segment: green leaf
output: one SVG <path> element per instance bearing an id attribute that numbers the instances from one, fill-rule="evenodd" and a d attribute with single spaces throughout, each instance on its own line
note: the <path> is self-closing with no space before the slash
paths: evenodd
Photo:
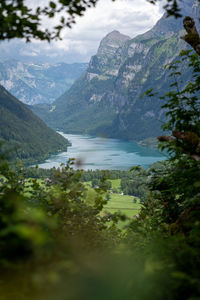
<path id="1" fill-rule="evenodd" d="M 55 9 L 56 8 L 56 4 L 55 3 L 51 1 L 49 4 L 52 9 Z"/>

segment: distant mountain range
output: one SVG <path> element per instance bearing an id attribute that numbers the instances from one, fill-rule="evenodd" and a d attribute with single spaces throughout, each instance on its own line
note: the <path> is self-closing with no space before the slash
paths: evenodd
<path id="1" fill-rule="evenodd" d="M 43 64 L 23 63 L 19 61 L 13 60 L 8 60 L 0 63 L 0 84 L 6 88 L 7 90 L 24 103 L 31 105 L 41 103 L 51 103 L 58 97 L 71 87 L 75 80 L 84 72 L 88 65 L 89 64 L 84 63 L 80 63 L 68 64 L 64 63 L 54 64 Z"/>
<path id="2" fill-rule="evenodd" d="M 161 101 L 158 96 L 150 98 L 145 97 L 141 100 L 141 95 L 150 88 L 154 88 L 161 96 L 167 91 L 171 82 L 168 77 L 168 73 L 163 67 L 177 58 L 181 50 L 186 48 L 186 44 L 180 38 L 184 31 L 181 19 L 167 18 L 163 16 L 151 30 L 132 39 L 116 31 L 110 32 L 101 42 L 97 54 L 91 58 L 88 68 L 82 75 L 72 86 L 72 87 L 61 96 L 48 107 L 35 107 L 34 110 L 52 128 L 61 130 L 70 133 L 88 133 L 139 141 L 149 137 L 154 137 L 161 133 L 160 123 L 165 117 L 165 113 L 161 108 Z M 195 17 L 196 21 L 200 15 L 199 10 L 200 5 L 198 1 L 192 0 L 182 0 L 181 4 L 183 16 L 188 15 Z M 190 71 L 183 67 L 182 70 L 185 80 L 190 77 Z"/>
<path id="3" fill-rule="evenodd" d="M 68 140 L 67 140 L 57 133 L 51 129 L 47 127 L 47 125 L 29 110 L 26 105 L 21 102 L 8 92 L 4 87 L 0 86 L 0 143 L 4 142 L 4 150 L 6 149 L 7 155 L 8 153 L 13 160 L 17 158 L 22 160 L 26 163 L 33 163 L 44 160 L 51 154 L 61 151 L 66 151 L 69 144 Z"/>

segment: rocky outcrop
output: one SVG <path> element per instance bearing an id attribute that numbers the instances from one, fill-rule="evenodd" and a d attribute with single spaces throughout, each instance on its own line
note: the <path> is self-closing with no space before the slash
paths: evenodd
<path id="1" fill-rule="evenodd" d="M 100 81 L 103 77 L 106 79 L 111 76 L 117 76 L 118 74 L 119 69 L 123 61 L 123 57 L 122 55 L 123 49 L 123 45 L 124 45 L 126 41 L 130 40 L 131 38 L 125 35 L 124 35 L 117 31 L 113 31 L 107 35 L 100 43 L 100 45 L 96 55 L 92 57 L 87 70 L 88 73 L 96 75 L 99 75 Z"/>

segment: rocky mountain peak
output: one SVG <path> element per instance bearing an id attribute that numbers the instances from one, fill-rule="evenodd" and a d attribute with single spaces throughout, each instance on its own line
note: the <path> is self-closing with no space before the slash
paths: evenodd
<path id="1" fill-rule="evenodd" d="M 97 55 L 100 55 L 109 54 L 110 51 L 112 55 L 114 51 L 125 43 L 126 41 L 131 39 L 129 36 L 122 34 L 118 31 L 116 29 L 105 36 L 100 43 L 100 44 Z"/>
<path id="2" fill-rule="evenodd" d="M 118 31 L 116 30 L 111 31 L 113 32 L 108 33 L 104 39 L 108 39 L 108 40 L 110 39 L 118 41 L 124 42 L 129 39 L 130 39 L 130 37 L 126 35 L 122 34 Z"/>

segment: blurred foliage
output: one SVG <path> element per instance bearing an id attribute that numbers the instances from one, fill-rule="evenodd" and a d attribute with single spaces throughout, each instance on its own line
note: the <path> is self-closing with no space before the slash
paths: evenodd
<path id="1" fill-rule="evenodd" d="M 115 224 L 118 218 L 117 214 L 107 216 L 99 214 L 106 203 L 106 178 L 102 178 L 100 187 L 96 188 L 93 201 L 93 206 L 87 204 L 85 200 L 87 190 L 80 180 L 82 173 L 72 170 L 73 161 L 59 169 L 55 170 L 51 182 L 47 181 L 45 185 L 35 178 L 27 180 L 24 176 L 24 167 L 19 164 L 15 171 L 10 168 L 7 162 L 1 154 L 0 163 L 0 199 L 1 203 L 0 216 L 0 268 L 10 276 L 14 275 L 14 280 L 18 280 L 19 273 L 28 271 L 27 276 L 20 279 L 29 285 L 28 279 L 31 283 L 34 276 L 41 276 L 40 272 L 44 272 L 52 264 L 56 264 L 55 268 L 60 267 L 68 270 L 68 267 L 73 274 L 73 268 L 74 260 L 79 258 L 76 256 L 95 253 L 97 250 L 103 253 L 105 249 L 109 249 L 112 244 L 117 244 L 120 234 Z M 16 295 L 23 297 L 24 290 L 20 291 L 12 292 L 13 299 L 18 299 Z M 4 289 L 5 281 L 3 275 L 0 287 Z M 52 276 L 59 276 L 56 270 L 52 270 Z M 44 281 L 48 280 L 49 274 L 46 274 Z M 27 285 L 26 288 L 30 291 Z"/>
<path id="2" fill-rule="evenodd" d="M 174 153 L 173 157 L 177 158 L 184 153 L 192 157 L 198 156 L 200 152 L 199 140 L 200 138 L 200 100 L 199 96 L 200 86 L 200 61 L 197 53 L 192 53 L 191 50 L 187 51 L 185 50 L 180 53 L 180 60 L 174 62 L 168 66 L 167 66 L 171 71 L 170 77 L 174 78 L 174 82 L 170 86 L 174 89 L 160 98 L 165 101 L 165 104 L 161 107 L 166 110 L 166 114 L 168 121 L 162 127 L 164 131 L 172 132 L 172 138 L 166 141 L 163 139 L 159 146 L 162 149 L 166 149 L 170 153 Z M 190 82 L 186 82 L 182 86 L 180 69 L 179 67 L 181 62 L 184 62 L 188 58 L 189 60 L 188 69 L 191 69 L 192 75 Z"/>
<path id="3" fill-rule="evenodd" d="M 60 34 L 63 28 L 67 27 L 71 27 L 75 22 L 75 18 L 78 16 L 82 16 L 89 7 L 95 6 L 98 0 L 66 0 L 48 1 L 44 2 L 43 6 L 39 5 L 34 8 L 24 0 L 2 0 L 0 4 L 0 20 L 1 24 L 0 39 L 2 40 L 16 38 L 25 38 L 28 43 L 32 37 L 37 39 L 50 41 L 51 40 L 60 38 Z M 51 19 L 57 17 L 59 21 L 55 23 L 58 23 L 50 31 L 48 27 L 44 28 L 41 25 L 42 21 L 44 17 Z"/>
<path id="4" fill-rule="evenodd" d="M 179 84 L 181 79 L 181 75 L 178 71 L 178 66 L 182 61 L 176 62 L 170 66 L 175 83 L 170 86 L 174 89 L 162 98 L 166 102 L 163 106 L 167 110 L 168 122 L 162 126 L 172 136 L 167 136 L 159 137 L 160 143 L 160 148 L 170 153 L 171 158 L 155 168 L 151 167 L 149 175 L 150 179 L 149 185 L 150 195 L 143 205 L 138 219 L 133 221 L 127 232 L 127 240 L 135 248 L 144 249 L 143 253 L 147 256 L 151 253 L 153 258 L 158 265 L 160 275 L 165 270 L 166 279 L 170 287 L 166 292 L 166 299 L 199 299 L 200 295 L 199 283 L 200 279 L 200 261 L 199 257 L 200 243 L 200 165 L 198 147 L 200 143 L 200 110 L 199 87 L 200 62 L 197 54 L 191 54 L 191 51 L 182 51 L 181 56 L 184 60 L 188 59 L 189 65 L 193 70 L 193 80 L 188 83 L 186 82 L 183 89 L 179 88 Z M 194 139 L 183 139 L 188 132 L 198 140 L 194 143 Z M 161 282 L 163 286 L 159 289 L 165 288 L 165 283 Z M 182 135 L 173 134 L 178 132 Z"/>

